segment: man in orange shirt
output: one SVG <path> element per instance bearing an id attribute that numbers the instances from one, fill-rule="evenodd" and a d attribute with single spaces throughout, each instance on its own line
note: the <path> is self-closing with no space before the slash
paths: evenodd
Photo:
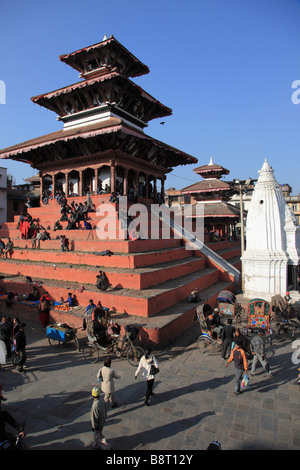
<path id="1" fill-rule="evenodd" d="M 236 340 L 236 346 L 231 352 L 231 354 L 227 362 L 226 367 L 233 361 L 234 361 L 235 371 L 235 382 L 234 389 L 235 389 L 234 393 L 235 395 L 239 395 L 241 393 L 240 388 L 244 370 L 247 373 L 248 367 L 245 351 L 241 348 L 241 344 L 237 337 Z"/>

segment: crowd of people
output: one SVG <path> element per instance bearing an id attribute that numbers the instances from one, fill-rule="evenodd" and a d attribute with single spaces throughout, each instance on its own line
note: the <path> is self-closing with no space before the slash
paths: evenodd
<path id="1" fill-rule="evenodd" d="M 60 211 L 61 215 L 60 219 L 56 220 L 53 227 L 53 231 L 58 231 L 63 229 L 61 222 L 67 222 L 66 230 L 80 229 L 80 222 L 84 222 L 82 229 L 89 230 L 93 228 L 87 213 L 95 211 L 94 205 L 92 204 L 91 200 L 88 200 L 83 203 L 73 201 L 69 204 L 63 192 L 59 191 L 56 195 L 55 198 L 60 207 Z M 41 225 L 39 219 L 33 218 L 27 209 L 31 207 L 30 200 L 28 199 L 20 216 L 17 227 L 20 231 L 21 239 L 32 239 L 32 248 L 40 249 L 40 240 L 51 240 L 51 235 L 46 231 L 52 228 L 50 226 L 46 228 Z M 49 200 L 53 199 L 52 193 L 47 190 L 45 190 L 42 197 L 43 204 L 48 204 Z M 0 243 L 1 255 L 5 248 L 4 246 L 2 251 Z"/>
<path id="2" fill-rule="evenodd" d="M 222 361 L 227 359 L 226 368 L 233 361 L 235 369 L 234 394 L 238 395 L 242 392 L 241 387 L 242 380 L 245 375 L 248 378 L 249 363 L 251 362 L 250 376 L 254 376 L 259 362 L 265 371 L 268 378 L 273 376 L 270 370 L 270 366 L 265 354 L 265 333 L 263 329 L 259 328 L 256 335 L 255 333 L 250 340 L 247 335 L 243 334 L 240 328 L 233 327 L 233 322 L 230 316 L 225 325 L 221 320 L 219 309 L 216 307 L 213 311 L 205 316 L 205 320 L 209 334 L 215 339 L 219 341 Z"/>
<path id="3" fill-rule="evenodd" d="M 19 372 L 23 372 L 24 370 L 27 357 L 26 354 L 26 338 L 24 329 L 26 325 L 22 322 L 15 316 L 12 321 L 11 316 L 3 315 L 1 319 L 0 326 L 0 343 L 1 355 L 2 359 L 0 363 L 0 368 L 7 363 L 5 362 L 11 359 Z"/>

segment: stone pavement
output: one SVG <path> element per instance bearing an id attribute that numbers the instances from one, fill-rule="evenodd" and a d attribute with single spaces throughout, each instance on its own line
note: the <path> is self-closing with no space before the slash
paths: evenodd
<path id="1" fill-rule="evenodd" d="M 204 450 L 212 440 L 220 440 L 223 450 L 300 450 L 300 393 L 297 383 L 297 366 L 293 364 L 291 359 L 293 352 L 291 338 L 274 336 L 273 347 L 268 346 L 268 354 L 274 377 L 267 379 L 260 367 L 251 383 L 251 388 L 237 397 L 233 395 L 234 364 L 226 368 L 219 355 L 210 357 L 202 356 L 196 348 L 196 339 L 200 331 L 197 324 L 195 328 L 182 336 L 172 347 L 155 353 L 160 365 L 160 372 L 156 380 L 151 406 L 144 406 L 144 396 L 146 385 L 140 376 L 134 381 L 135 368 L 128 364 L 127 359 L 113 359 L 112 365 L 121 376 L 121 380 L 116 380 L 116 398 L 119 406 L 112 410 L 108 404 L 108 415 L 104 434 L 115 450 L 183 451 Z M 7 400 L 2 406 L 20 420 L 26 420 L 26 443 L 33 450 L 91 450 L 92 436 L 89 413 L 92 403 L 90 392 L 97 383 L 96 374 L 103 361 L 93 365 L 85 363 L 81 352 L 77 352 L 70 343 L 57 350 L 50 347 L 43 328 L 37 323 L 27 322 L 26 333 L 27 337 L 28 369 L 23 373 L 19 373 L 8 363 L 0 375 Z"/>

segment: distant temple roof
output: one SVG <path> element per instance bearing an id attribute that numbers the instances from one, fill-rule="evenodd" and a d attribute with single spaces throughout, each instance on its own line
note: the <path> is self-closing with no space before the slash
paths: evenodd
<path id="1" fill-rule="evenodd" d="M 228 170 L 220 165 L 213 163 L 213 160 L 211 156 L 209 164 L 198 167 L 193 170 L 196 173 L 200 175 L 204 178 L 209 178 L 207 177 L 214 178 L 219 178 L 223 175 L 225 174 L 229 174 L 229 170 Z"/>
<path id="2" fill-rule="evenodd" d="M 229 184 L 224 181 L 223 181 L 216 179 L 211 179 L 207 180 L 203 180 L 197 183 L 195 183 L 189 186 L 182 189 L 182 193 L 184 194 L 188 194 L 206 192 L 213 192 L 218 191 L 231 190 L 232 188 Z"/>
<path id="3" fill-rule="evenodd" d="M 205 217 L 207 223 L 209 218 L 218 219 L 218 218 L 223 219 L 233 219 L 238 220 L 240 217 L 240 211 L 239 207 L 237 207 L 227 202 L 214 202 L 210 201 L 196 204 L 189 205 L 186 207 L 184 207 L 184 216 L 188 218 L 191 217 Z M 203 211 L 199 211 L 199 204 L 201 204 Z"/>
<path id="4" fill-rule="evenodd" d="M 204 165 L 194 169 L 194 173 L 195 172 L 205 178 L 201 181 L 188 186 L 182 189 L 182 194 L 188 194 L 195 197 L 198 200 L 202 200 L 214 198 L 215 199 L 220 199 L 228 200 L 236 191 L 232 184 L 226 182 L 221 180 L 220 179 L 223 174 L 229 174 L 229 170 L 228 170 L 221 166 L 213 163 L 212 156 L 208 165 Z"/>

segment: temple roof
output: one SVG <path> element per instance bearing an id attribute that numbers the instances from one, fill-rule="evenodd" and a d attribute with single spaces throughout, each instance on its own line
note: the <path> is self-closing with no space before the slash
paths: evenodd
<path id="1" fill-rule="evenodd" d="M 184 217 L 203 217 L 207 218 L 211 217 L 214 218 L 221 218 L 240 219 L 240 211 L 239 207 L 237 207 L 229 203 L 225 202 L 221 202 L 207 202 L 189 205 L 184 208 Z M 197 210 L 199 204 L 201 204 L 203 211 Z"/>
<path id="2" fill-rule="evenodd" d="M 100 154 L 109 150 L 121 152 L 159 166 L 164 167 L 168 170 L 174 166 L 183 165 L 190 163 L 196 163 L 197 159 L 175 148 L 170 146 L 124 124 L 123 120 L 118 118 L 111 118 L 97 123 L 55 132 L 0 150 L 0 158 L 3 159 L 9 158 L 17 161 L 30 163 L 32 167 L 37 168 L 43 163 L 50 162 L 55 162 L 81 156 Z"/>
<path id="3" fill-rule="evenodd" d="M 40 169 L 50 166 L 56 167 L 66 163 L 74 165 L 74 159 L 94 162 L 98 159 L 104 159 L 118 157 L 119 162 L 126 159 L 139 165 L 144 162 L 151 166 L 153 170 L 165 173 L 171 171 L 172 167 L 197 162 L 196 158 L 145 134 L 142 130 L 150 119 L 171 115 L 172 111 L 131 81 L 128 77 L 148 73 L 149 69 L 137 59 L 112 36 L 98 43 L 59 57 L 62 61 L 80 71 L 84 80 L 48 93 L 33 96 L 32 101 L 57 113 L 64 126 L 61 130 L 0 150 L 0 159 L 10 158 L 17 161 L 30 163 L 33 168 Z"/>
<path id="4" fill-rule="evenodd" d="M 86 77 L 92 74 L 96 74 L 107 73 L 107 71 L 115 70 L 127 77 L 135 77 L 149 73 L 149 68 L 138 59 L 111 35 L 108 39 L 106 37 L 100 42 L 67 54 L 61 55 L 60 60 L 75 69 L 79 71 L 82 77 Z"/>
<path id="5" fill-rule="evenodd" d="M 222 175 L 229 174 L 229 170 L 228 170 L 220 165 L 213 163 L 213 160 L 211 156 L 209 164 L 198 167 L 193 170 L 196 173 L 200 175 L 204 178 L 213 177 L 220 178 Z"/>
<path id="6" fill-rule="evenodd" d="M 108 74 L 81 81 L 47 93 L 40 94 L 31 98 L 32 101 L 56 113 L 60 116 L 70 116 L 75 113 L 94 109 L 105 104 L 110 103 L 131 114 L 145 123 L 152 119 L 168 116 L 172 114 L 172 110 L 164 105 L 140 87 L 127 78 L 116 72 L 113 72 Z"/>
<path id="7" fill-rule="evenodd" d="M 216 192 L 232 190 L 232 186 L 224 181 L 222 181 L 218 179 L 206 179 L 196 183 L 182 189 L 182 193 L 184 194 L 201 193 Z"/>

